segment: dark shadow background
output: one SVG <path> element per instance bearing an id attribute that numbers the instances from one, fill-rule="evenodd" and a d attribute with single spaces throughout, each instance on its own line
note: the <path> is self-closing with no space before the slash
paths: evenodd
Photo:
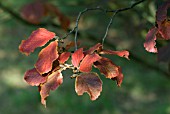
<path id="1" fill-rule="evenodd" d="M 28 69 L 32 68 L 37 59 L 37 55 L 40 49 L 36 49 L 36 51 L 28 57 L 24 56 L 17 50 L 21 40 L 25 39 L 30 35 L 32 31 L 38 28 L 43 27 L 54 32 L 59 36 L 63 36 L 66 32 L 60 27 L 53 26 L 50 22 L 46 26 L 42 26 L 30 24 L 27 24 L 23 22 L 15 16 L 10 14 L 5 8 L 0 7 L 0 114 L 89 114 L 87 113 L 96 114 L 170 114 L 170 77 L 166 74 L 168 68 L 166 63 L 157 63 L 157 55 L 146 52 L 143 46 L 143 43 L 148 30 L 155 24 L 155 13 L 158 5 L 162 2 L 160 1 L 147 0 L 133 9 L 120 13 L 114 18 L 113 23 L 109 31 L 108 36 L 104 44 L 105 48 L 110 49 L 121 50 L 125 49 L 130 51 L 130 61 L 123 58 L 112 56 L 107 56 L 112 59 L 114 63 L 122 67 L 124 75 L 124 80 L 121 88 L 116 87 L 116 83 L 108 79 L 105 79 L 103 75 L 99 75 L 103 81 L 103 90 L 100 97 L 95 101 L 91 101 L 86 93 L 80 97 L 76 95 L 74 88 L 74 79 L 70 79 L 70 71 L 64 73 L 64 82 L 56 91 L 52 91 L 47 101 L 47 108 L 44 108 L 42 104 L 41 106 L 39 93 L 37 87 L 31 87 L 23 80 L 24 72 Z M 83 15 L 80 21 L 79 27 L 80 35 L 78 38 L 82 44 L 80 45 L 88 47 L 100 42 L 105 32 L 109 20 L 110 14 L 105 14 L 98 11 L 92 11 Z M 127 0 L 125 1 L 115 0 L 47 0 L 46 1 L 55 5 L 59 8 L 61 12 L 67 16 L 71 22 L 70 28 L 74 28 L 77 14 L 87 7 L 92 7 L 101 6 L 105 8 L 115 9 L 129 6 L 136 0 Z M 13 0 L 0 0 L 0 4 L 11 10 L 20 16 L 21 7 L 26 4 L 33 2 L 35 0 L 21 0 L 17 1 Z M 57 24 L 57 17 L 50 20 Z M 70 35 L 67 39 L 73 40 L 74 36 Z"/>

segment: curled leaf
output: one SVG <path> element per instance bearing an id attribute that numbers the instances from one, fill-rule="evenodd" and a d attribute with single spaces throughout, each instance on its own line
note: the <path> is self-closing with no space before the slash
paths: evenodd
<path id="1" fill-rule="evenodd" d="M 80 64 L 80 66 L 79 70 L 82 72 L 90 72 L 92 68 L 93 63 L 100 59 L 101 57 L 97 54 L 93 54 L 89 55 L 90 54 L 86 55 Z"/>
<path id="2" fill-rule="evenodd" d="M 24 53 L 25 55 L 29 55 L 30 53 L 34 51 L 35 48 L 39 47 L 44 46 L 47 42 L 55 37 L 55 33 L 49 31 L 43 28 L 40 28 L 36 30 L 32 32 L 32 33 L 28 39 L 26 40 L 22 40 L 22 41 L 19 47 L 20 52 Z"/>
<path id="3" fill-rule="evenodd" d="M 122 83 L 123 79 L 124 76 L 123 76 L 121 67 L 118 66 L 119 75 L 113 78 L 112 79 L 112 80 L 116 80 L 118 88 L 119 87 L 120 87 Z"/>
<path id="4" fill-rule="evenodd" d="M 32 86 L 36 86 L 40 85 L 40 84 L 45 82 L 47 80 L 47 76 L 43 76 L 34 68 L 32 69 L 31 69 L 27 71 L 26 72 L 24 76 L 25 81 Z"/>
<path id="5" fill-rule="evenodd" d="M 55 72 L 54 72 L 50 75 L 48 77 L 47 81 L 43 84 L 39 86 L 39 89 L 41 97 L 41 102 L 45 107 L 46 105 L 46 100 L 49 95 L 50 91 L 50 90 L 54 90 L 58 88 L 58 86 L 62 84 L 63 82 L 63 77 L 60 71 L 59 70 Z"/>
<path id="6" fill-rule="evenodd" d="M 102 92 L 102 82 L 97 73 L 84 73 L 76 77 L 75 88 L 76 93 L 79 95 L 83 95 L 83 93 L 87 92 L 89 95 L 91 99 L 92 100 L 96 100 L 100 95 L 101 90 Z"/>
<path id="7" fill-rule="evenodd" d="M 99 43 L 95 45 L 88 50 L 87 49 L 84 53 L 85 55 L 94 53 L 94 51 L 98 51 L 102 49 L 102 44 Z"/>
<path id="8" fill-rule="evenodd" d="M 150 29 L 146 37 L 146 40 L 144 44 L 145 49 L 149 52 L 157 53 L 156 42 L 155 43 L 156 38 L 157 28 L 155 27 L 151 29 Z"/>
<path id="9" fill-rule="evenodd" d="M 39 57 L 35 65 L 35 67 L 40 74 L 48 73 L 50 70 L 51 72 L 53 60 L 54 62 L 58 57 L 58 53 L 57 48 L 58 44 L 55 40 L 54 42 L 51 42 L 48 46 L 41 50 L 40 54 L 39 52 Z"/>
<path id="10" fill-rule="evenodd" d="M 71 53 L 69 52 L 63 52 L 59 57 L 58 59 L 60 63 L 64 64 L 69 58 Z"/>
<path id="11" fill-rule="evenodd" d="M 117 55 L 121 57 L 125 57 L 126 59 L 130 59 L 128 58 L 129 56 L 129 52 L 125 50 L 121 51 L 117 51 L 107 50 L 102 50 L 102 51 L 98 53 L 100 54 L 110 54 Z"/>
<path id="12" fill-rule="evenodd" d="M 81 48 L 77 50 L 72 54 L 72 64 L 75 66 L 73 67 L 78 67 L 80 62 L 83 58 L 84 56 L 83 52 L 83 48 Z"/>
<path id="13" fill-rule="evenodd" d="M 95 62 L 94 65 L 95 67 L 99 69 L 101 73 L 105 75 L 107 79 L 108 78 L 110 79 L 114 78 L 119 75 L 119 67 L 117 66 L 109 59 L 102 57 L 102 58 Z"/>

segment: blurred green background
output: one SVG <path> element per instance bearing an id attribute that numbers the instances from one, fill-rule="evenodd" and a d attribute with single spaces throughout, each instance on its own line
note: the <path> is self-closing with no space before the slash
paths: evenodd
<path id="1" fill-rule="evenodd" d="M 22 7 L 27 4 L 35 1 L 33 0 L 0 0 L 1 5 L 0 10 L 0 114 L 90 114 L 88 113 L 95 114 L 170 114 L 170 79 L 162 70 L 167 71 L 167 63 L 157 63 L 157 55 L 146 52 L 143 46 L 143 43 L 148 30 L 155 24 L 155 14 L 157 7 L 163 1 L 159 0 L 147 0 L 133 9 L 120 13 L 114 18 L 113 23 L 109 31 L 108 36 L 104 44 L 105 48 L 110 49 L 122 50 L 127 48 L 133 56 L 130 56 L 130 61 L 119 57 L 107 56 L 112 59 L 114 63 L 122 67 L 123 73 L 125 78 L 120 88 L 116 87 L 116 83 L 109 79 L 105 79 L 103 75 L 99 75 L 103 81 L 103 90 L 99 98 L 95 101 L 91 101 L 86 93 L 82 96 L 77 96 L 74 89 L 74 79 L 70 79 L 70 72 L 64 72 L 64 83 L 55 91 L 51 91 L 50 95 L 47 100 L 47 108 L 44 108 L 40 101 L 40 96 L 37 87 L 31 87 L 23 80 L 24 72 L 29 69 L 32 68 L 37 59 L 37 55 L 40 49 L 36 49 L 34 53 L 27 57 L 22 54 L 18 51 L 18 47 L 21 41 L 29 36 L 33 30 L 35 30 L 40 27 L 43 27 L 54 32 L 59 36 L 63 36 L 66 32 L 60 28 L 54 26 L 49 23 L 47 26 L 42 26 L 24 23 L 14 15 L 12 15 L 6 10 L 10 10 L 14 12 L 19 16 Z M 68 0 L 43 0 L 53 4 L 60 9 L 63 14 L 69 18 L 71 23 L 70 28 L 74 28 L 76 19 L 79 12 L 88 7 L 92 7 L 101 6 L 105 8 L 112 9 L 127 7 L 136 1 L 134 0 Z M 99 11 L 90 11 L 83 15 L 79 24 L 79 30 L 81 34 L 78 38 L 82 44 L 80 45 L 88 47 L 100 42 L 102 37 L 103 37 L 109 20 L 110 14 L 106 14 Z M 70 35 L 67 39 L 73 40 L 74 36 Z M 50 20 L 57 23 L 57 17 Z M 2 8 L 2 4 L 7 9 Z"/>

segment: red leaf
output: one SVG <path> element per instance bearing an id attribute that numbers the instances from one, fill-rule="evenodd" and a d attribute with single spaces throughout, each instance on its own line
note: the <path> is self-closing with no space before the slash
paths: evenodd
<path id="1" fill-rule="evenodd" d="M 159 28 L 159 30 L 158 28 L 159 32 L 163 39 L 168 40 L 170 39 L 170 21 L 165 21 L 164 23 L 163 21 Z"/>
<path id="2" fill-rule="evenodd" d="M 86 55 L 80 64 L 80 66 L 79 70 L 82 72 L 90 72 L 92 68 L 93 63 L 100 59 L 101 57 L 97 54 L 93 54 L 89 55 L 90 54 Z"/>
<path id="3" fill-rule="evenodd" d="M 58 59 L 61 64 L 64 64 L 69 58 L 71 53 L 69 52 L 63 52 L 59 57 L 59 59 Z"/>
<path id="4" fill-rule="evenodd" d="M 21 17 L 27 21 L 34 24 L 39 24 L 43 16 L 45 16 L 45 12 L 44 5 L 40 2 L 33 2 L 35 3 L 31 3 L 24 6 L 23 7 L 21 10 Z"/>
<path id="5" fill-rule="evenodd" d="M 122 83 L 123 79 L 123 77 L 124 77 L 122 73 L 122 69 L 119 67 L 118 66 L 119 75 L 114 78 L 112 78 L 112 80 L 116 80 L 117 82 L 117 86 L 120 87 Z"/>
<path id="6" fill-rule="evenodd" d="M 63 77 L 60 71 L 55 71 L 57 72 L 54 72 L 50 75 L 48 77 L 47 82 L 39 86 L 40 93 L 41 97 L 41 102 L 45 107 L 46 105 L 46 100 L 49 95 L 50 91 L 50 90 L 54 90 L 58 88 L 58 86 L 62 84 L 63 82 Z"/>
<path id="7" fill-rule="evenodd" d="M 83 48 L 81 48 L 77 50 L 72 54 L 72 64 L 75 66 L 73 67 L 78 67 L 80 62 L 83 58 L 84 56 L 83 52 Z"/>
<path id="8" fill-rule="evenodd" d="M 85 55 L 94 53 L 94 51 L 96 51 L 97 49 L 97 51 L 101 50 L 102 46 L 99 42 L 98 44 L 97 44 L 89 49 L 90 50 L 86 50 L 84 53 Z"/>
<path id="9" fill-rule="evenodd" d="M 58 53 L 57 48 L 58 44 L 55 40 L 54 42 L 51 42 L 48 46 L 41 50 L 40 54 L 39 52 L 39 57 L 37 63 L 36 61 L 35 67 L 40 74 L 48 73 L 50 70 L 51 72 L 53 60 L 54 62 L 58 57 Z"/>
<path id="10" fill-rule="evenodd" d="M 79 95 L 83 95 L 83 93 L 87 92 L 89 95 L 91 99 L 92 100 L 96 100 L 100 95 L 101 90 L 102 92 L 102 82 L 97 73 L 85 73 L 81 74 L 82 75 L 76 77 L 75 88 L 76 93 Z"/>
<path id="11" fill-rule="evenodd" d="M 166 62 L 166 63 L 170 62 L 170 42 L 168 45 L 163 47 L 158 50 L 158 61 L 161 62 Z"/>
<path id="12" fill-rule="evenodd" d="M 126 57 L 124 58 L 129 59 L 128 56 L 129 56 L 129 52 L 124 50 L 123 51 L 119 51 L 105 50 L 101 50 L 103 51 L 99 52 L 99 54 L 110 54 L 117 55 L 121 57 Z"/>
<path id="13" fill-rule="evenodd" d="M 19 47 L 20 52 L 24 53 L 25 55 L 29 55 L 30 53 L 34 51 L 35 48 L 39 47 L 44 46 L 47 42 L 55 37 L 55 33 L 49 31 L 43 28 L 40 28 L 35 31 L 33 31 L 29 38 L 26 40 L 22 40 L 22 41 Z"/>
<path id="14" fill-rule="evenodd" d="M 101 59 L 94 63 L 94 66 L 99 69 L 101 73 L 105 75 L 107 79 L 108 78 L 110 79 L 114 78 L 119 75 L 119 70 L 118 66 L 117 66 L 109 59 L 102 57 Z"/>
<path id="15" fill-rule="evenodd" d="M 65 30 L 67 30 L 69 28 L 70 22 L 69 18 L 65 16 L 62 14 L 59 15 L 59 20 L 62 28 Z"/>
<path id="16" fill-rule="evenodd" d="M 149 52 L 157 53 L 156 42 L 155 43 L 156 38 L 157 28 L 155 27 L 151 29 L 150 29 L 146 37 L 146 40 L 144 44 L 145 49 Z"/>
<path id="17" fill-rule="evenodd" d="M 45 82 L 47 80 L 47 76 L 45 77 L 40 75 L 38 71 L 34 68 L 29 70 L 25 73 L 24 77 L 25 81 L 32 86 L 36 86 L 40 85 L 40 84 Z"/>
<path id="18" fill-rule="evenodd" d="M 164 2 L 161 6 L 160 5 L 156 13 L 156 19 L 158 26 L 164 21 L 167 19 L 167 11 L 170 6 L 170 1 L 166 1 L 168 2 Z"/>

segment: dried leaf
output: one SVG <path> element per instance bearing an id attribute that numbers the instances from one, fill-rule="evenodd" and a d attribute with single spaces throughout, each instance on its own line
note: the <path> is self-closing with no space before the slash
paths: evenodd
<path id="1" fill-rule="evenodd" d="M 102 92 L 102 82 L 97 73 L 85 73 L 81 74 L 82 75 L 76 77 L 75 88 L 76 93 L 79 95 L 83 95 L 83 93 L 87 92 L 89 95 L 91 99 L 92 100 L 96 100 L 100 95 L 101 90 Z"/>
<path id="2" fill-rule="evenodd" d="M 123 76 L 121 67 L 118 66 L 119 75 L 114 78 L 112 78 L 112 80 L 116 80 L 118 88 L 119 87 L 120 87 L 122 83 L 123 79 L 124 76 Z"/>
<path id="3" fill-rule="evenodd" d="M 93 52 L 98 51 L 102 49 L 102 44 L 99 43 L 97 44 L 89 49 L 90 50 L 86 50 L 84 53 L 85 55 L 95 53 Z"/>
<path id="4" fill-rule="evenodd" d="M 59 57 L 58 59 L 61 64 L 64 64 L 69 58 L 71 53 L 69 52 L 63 52 Z"/>
<path id="5" fill-rule="evenodd" d="M 36 86 L 40 85 L 40 84 L 45 82 L 47 80 L 47 76 L 43 76 L 34 68 L 32 69 L 31 69 L 27 71 L 26 72 L 24 76 L 25 81 L 32 86 Z"/>
<path id="6" fill-rule="evenodd" d="M 34 51 L 35 48 L 39 47 L 44 46 L 47 42 L 55 37 L 55 33 L 49 31 L 43 28 L 40 28 L 35 31 L 33 31 L 29 38 L 26 40 L 22 40 L 22 41 L 19 47 L 20 52 L 24 53 L 25 55 L 29 55 L 30 53 Z"/>
<path id="7" fill-rule="evenodd" d="M 50 75 L 48 77 L 47 82 L 46 82 L 43 84 L 39 86 L 40 93 L 41 97 L 41 102 L 45 107 L 46 105 L 46 100 L 49 95 L 50 91 L 50 90 L 54 90 L 58 88 L 58 86 L 60 86 L 63 82 L 63 77 L 60 71 L 59 70 L 55 72 L 54 72 Z"/>
<path id="8" fill-rule="evenodd" d="M 40 23 L 43 16 L 45 16 L 45 11 L 43 3 L 37 1 L 37 2 L 32 3 L 24 5 L 21 10 L 21 17 L 27 21 L 34 24 L 39 24 Z"/>
<path id="9" fill-rule="evenodd" d="M 100 59 L 101 57 L 97 54 L 93 54 L 89 55 L 90 54 L 86 55 L 80 64 L 80 66 L 79 70 L 82 72 L 90 72 L 92 68 L 93 63 Z"/>
<path id="10" fill-rule="evenodd" d="M 107 79 L 108 78 L 110 79 L 114 78 L 119 75 L 119 70 L 118 66 L 115 65 L 110 59 L 102 57 L 101 59 L 94 63 L 94 66 L 99 69 L 101 73 L 105 75 Z"/>
<path id="11" fill-rule="evenodd" d="M 117 51 L 107 50 L 103 50 L 98 53 L 100 54 L 110 54 L 117 55 L 121 57 L 126 57 L 124 58 L 129 59 L 128 56 L 129 56 L 129 52 L 125 50 L 121 51 Z"/>
<path id="12" fill-rule="evenodd" d="M 58 44 L 55 40 L 54 42 L 51 42 L 48 46 L 41 50 L 40 54 L 39 52 L 39 57 L 35 65 L 35 67 L 40 74 L 49 73 L 47 72 L 51 71 L 52 67 L 53 60 L 54 62 L 58 57 L 59 56 L 58 53 L 57 48 Z"/>
<path id="13" fill-rule="evenodd" d="M 167 19 L 167 11 L 170 6 L 170 1 L 166 1 L 168 2 L 164 2 L 161 6 L 159 6 L 157 11 L 156 14 L 156 19 L 158 26 L 164 21 Z"/>
<path id="14" fill-rule="evenodd" d="M 157 28 L 155 27 L 151 29 L 150 29 L 146 37 L 146 40 L 144 44 L 145 49 L 149 52 L 157 53 L 156 42 L 155 43 L 156 38 Z"/>
<path id="15" fill-rule="evenodd" d="M 81 48 L 77 50 L 72 54 L 72 64 L 75 66 L 73 67 L 78 67 L 80 62 L 83 58 L 84 56 L 83 52 L 83 48 Z"/>
<path id="16" fill-rule="evenodd" d="M 159 30 L 159 34 L 161 35 L 163 39 L 168 40 L 170 39 L 170 21 L 166 21 L 164 22 L 163 22 L 160 26 L 158 30 Z"/>

